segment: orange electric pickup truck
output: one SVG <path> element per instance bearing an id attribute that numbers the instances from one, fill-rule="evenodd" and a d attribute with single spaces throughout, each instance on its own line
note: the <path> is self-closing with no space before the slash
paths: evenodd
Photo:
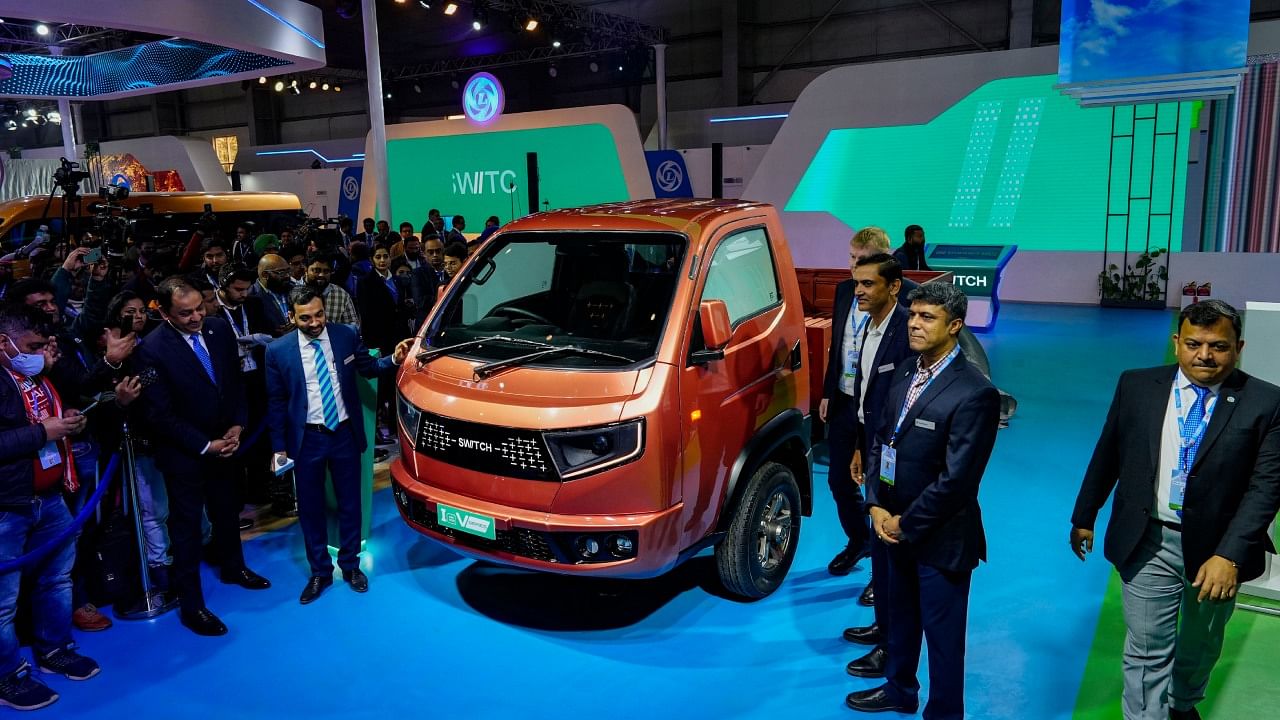
<path id="1" fill-rule="evenodd" d="M 762 598 L 780 587 L 795 557 L 802 517 L 811 515 L 813 494 L 805 323 L 797 280 L 777 211 L 770 205 L 732 200 L 641 200 L 540 213 L 515 221 L 491 237 L 470 259 L 442 294 L 398 377 L 399 456 L 390 469 L 399 513 L 414 529 L 469 556 L 539 571 L 624 578 L 654 577 L 711 546 L 724 588 L 741 598 Z"/>

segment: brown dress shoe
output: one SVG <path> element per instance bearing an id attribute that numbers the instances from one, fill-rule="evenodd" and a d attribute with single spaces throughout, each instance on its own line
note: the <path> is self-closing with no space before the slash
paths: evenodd
<path id="1" fill-rule="evenodd" d="M 87 632 L 94 632 L 106 630 L 112 626 L 112 621 L 92 604 L 86 604 L 73 611 L 72 618 L 73 625 L 79 630 Z"/>

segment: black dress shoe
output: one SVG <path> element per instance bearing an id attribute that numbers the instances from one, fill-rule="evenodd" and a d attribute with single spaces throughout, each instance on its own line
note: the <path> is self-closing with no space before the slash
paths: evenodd
<path id="1" fill-rule="evenodd" d="M 887 649 L 878 646 L 864 656 L 848 663 L 845 669 L 850 676 L 869 678 L 880 678 L 884 677 L 887 658 Z"/>
<path id="2" fill-rule="evenodd" d="M 305 605 L 311 603 L 320 596 L 324 589 L 332 585 L 333 581 L 332 576 L 312 576 L 307 583 L 299 598 L 301 604 Z"/>
<path id="3" fill-rule="evenodd" d="M 875 596 L 873 584 L 869 581 L 863 592 L 861 594 L 857 601 L 858 605 L 866 607 L 873 607 L 875 604 Z"/>
<path id="4" fill-rule="evenodd" d="M 849 694 L 846 699 L 846 705 L 851 709 L 863 712 L 880 712 L 893 711 L 912 714 L 918 711 L 918 699 L 913 699 L 908 703 L 894 701 L 886 690 L 887 686 L 881 687 Z"/>
<path id="5" fill-rule="evenodd" d="M 250 590 L 263 590 L 270 587 L 270 582 L 265 578 L 246 568 L 240 570 L 231 572 L 223 572 L 221 575 L 221 581 L 226 584 L 235 584 Z"/>
<path id="6" fill-rule="evenodd" d="M 1201 720 L 1201 716 L 1194 707 L 1188 710 L 1178 710 L 1171 707 L 1169 713 L 1170 720 Z"/>
<path id="7" fill-rule="evenodd" d="M 368 578 L 360 569 L 356 568 L 351 570 L 344 570 L 342 573 L 343 580 L 347 582 L 353 591 L 360 593 L 368 592 Z"/>
<path id="8" fill-rule="evenodd" d="M 202 636 L 219 636 L 227 634 L 228 628 L 213 613 L 206 609 L 202 609 L 189 613 L 184 612 L 180 613 L 180 622 L 195 633 Z"/>
<path id="9" fill-rule="evenodd" d="M 868 645 L 879 645 L 884 641 L 884 637 L 877 624 L 873 624 L 868 626 L 848 628 L 843 631 L 843 637 L 846 641 L 857 644 Z"/>
<path id="10" fill-rule="evenodd" d="M 828 571 L 830 575 L 841 576 L 848 575 L 857 565 L 863 559 L 869 556 L 869 551 L 865 549 L 854 549 L 850 547 L 846 547 L 837 554 L 830 562 L 828 566 Z"/>

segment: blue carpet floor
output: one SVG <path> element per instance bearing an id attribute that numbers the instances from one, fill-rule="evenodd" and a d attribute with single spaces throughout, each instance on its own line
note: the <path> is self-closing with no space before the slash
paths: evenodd
<path id="1" fill-rule="evenodd" d="M 644 582 L 605 582 L 532 574 L 475 563 L 435 544 L 403 526 L 386 491 L 375 496 L 374 532 L 364 563 L 372 582 L 369 594 L 357 595 L 339 582 L 311 606 L 296 602 L 308 574 L 297 527 L 246 543 L 248 565 L 273 581 L 271 590 L 255 593 L 220 584 L 206 569 L 207 603 L 231 628 L 224 638 L 200 639 L 181 627 L 174 613 L 151 622 L 117 623 L 109 632 L 76 635 L 83 652 L 101 661 L 102 675 L 87 682 L 50 681 L 63 698 L 41 716 L 100 720 L 166 718 L 388 717 L 545 718 L 851 718 L 842 701 L 847 693 L 877 684 L 846 676 L 843 665 L 865 650 L 839 639 L 842 627 L 870 623 L 871 611 L 853 603 L 868 578 L 867 564 L 845 579 L 827 576 L 825 564 L 843 543 L 821 465 L 816 467 L 816 515 L 805 521 L 796 563 L 784 587 L 766 600 L 748 605 L 718 598 L 710 559 L 698 558 L 661 579 Z M 983 337 L 998 385 L 1018 398 L 1020 408 L 1009 429 L 1001 431 L 981 492 L 991 560 L 975 572 L 971 602 L 967 681 L 968 716 L 985 720 L 1070 718 L 1110 570 L 1099 554 L 1083 566 L 1069 554 L 1069 510 L 1120 370 L 1160 363 L 1170 321 L 1166 313 L 1010 304 L 1005 306 L 995 334 Z"/>

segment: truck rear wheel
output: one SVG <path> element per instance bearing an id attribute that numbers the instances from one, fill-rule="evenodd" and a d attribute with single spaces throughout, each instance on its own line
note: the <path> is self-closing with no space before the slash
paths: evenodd
<path id="1" fill-rule="evenodd" d="M 757 599 L 767 596 L 779 587 L 793 562 L 800 532 L 800 499 L 798 485 L 792 471 L 784 465 L 772 462 L 763 464 L 753 475 L 738 504 L 726 535 L 716 548 L 715 554 L 720 580 L 729 592 L 747 599 Z"/>

